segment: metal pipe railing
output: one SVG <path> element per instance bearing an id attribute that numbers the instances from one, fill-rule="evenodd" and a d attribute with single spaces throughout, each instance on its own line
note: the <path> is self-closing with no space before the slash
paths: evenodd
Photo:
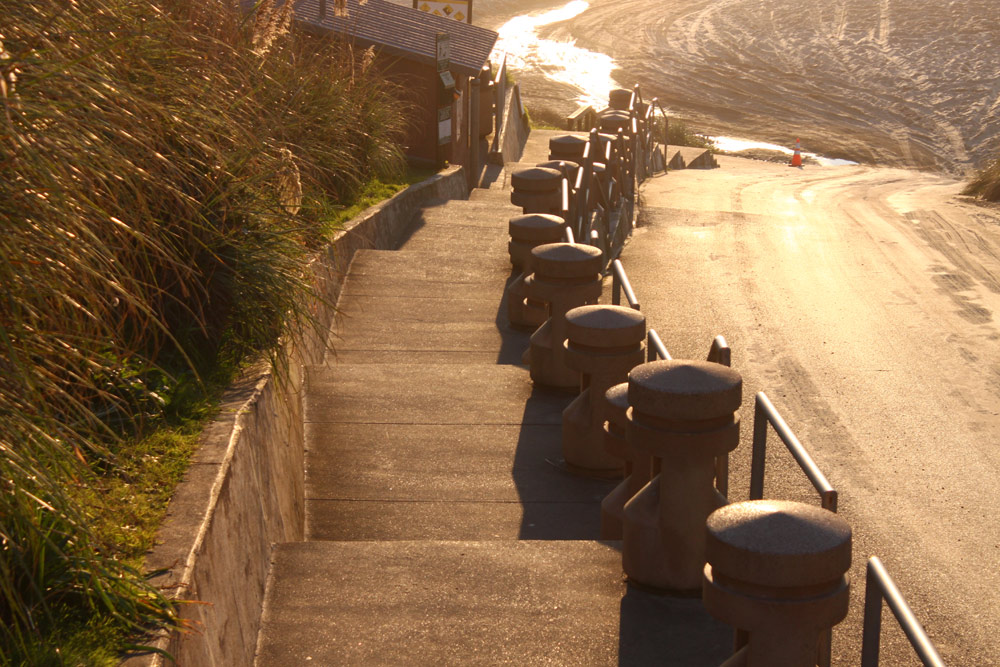
<path id="1" fill-rule="evenodd" d="M 649 329 L 647 333 L 647 362 L 655 361 L 660 359 L 665 360 L 672 360 L 672 356 L 670 355 L 657 332 L 653 329 Z"/>
<path id="2" fill-rule="evenodd" d="M 837 511 L 837 492 L 832 486 L 764 392 L 756 393 L 749 500 L 763 499 L 767 428 L 770 424 L 807 477 L 820 496 L 822 507 L 833 512 Z"/>
<path id="3" fill-rule="evenodd" d="M 640 303 L 637 298 L 620 260 L 616 259 L 612 262 L 612 305 L 621 305 L 621 293 L 624 292 L 628 306 L 636 310 L 641 310 Z"/>
<path id="4" fill-rule="evenodd" d="M 894 582 L 878 557 L 872 555 L 867 564 L 861 667 L 877 667 L 879 663 L 882 603 L 886 602 L 922 664 L 929 667 L 944 667 L 944 663 L 937 651 Z"/>
<path id="5" fill-rule="evenodd" d="M 820 496 L 822 507 L 833 512 L 837 511 L 837 493 L 804 447 L 781 416 L 764 392 L 758 392 L 756 396 L 753 432 L 751 471 L 749 500 L 763 499 L 766 455 L 766 444 L 768 425 L 772 426 L 775 431 Z M 821 667 L 829 667 L 831 663 L 832 649 L 832 628 L 822 633 L 817 654 L 817 664 Z M 736 630 L 736 648 L 740 649 L 748 642 L 748 634 L 743 630 Z"/>

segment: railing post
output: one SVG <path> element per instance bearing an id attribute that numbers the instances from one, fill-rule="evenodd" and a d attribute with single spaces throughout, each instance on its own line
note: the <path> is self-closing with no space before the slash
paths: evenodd
<path id="1" fill-rule="evenodd" d="M 878 667 L 880 648 L 880 639 L 882 615 L 882 594 L 872 562 L 869 560 L 866 567 L 866 582 L 862 642 L 861 667 Z"/>
<path id="2" fill-rule="evenodd" d="M 479 127 L 480 123 L 480 76 L 469 77 L 469 96 L 468 141 L 468 162 L 467 166 L 469 170 L 468 177 L 469 188 L 471 189 L 479 186 L 479 180 L 481 176 Z"/>
<path id="3" fill-rule="evenodd" d="M 759 394 L 755 399 L 755 404 L 752 449 L 752 455 L 749 500 L 763 499 L 763 489 L 767 433 L 769 424 Z"/>

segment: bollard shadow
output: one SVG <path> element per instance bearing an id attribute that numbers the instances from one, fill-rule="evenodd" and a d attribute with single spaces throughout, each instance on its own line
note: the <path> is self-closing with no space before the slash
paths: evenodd
<path id="1" fill-rule="evenodd" d="M 506 279 L 501 299 L 498 305 L 495 317 L 495 325 L 500 336 L 500 347 L 497 354 L 496 363 L 500 365 L 522 365 L 522 355 L 529 345 L 532 332 L 512 327 L 508 317 L 508 289 L 517 277 L 518 273 L 514 272 Z"/>
<path id="2" fill-rule="evenodd" d="M 570 393 L 536 386 L 526 401 L 514 456 L 511 474 L 522 508 L 522 518 L 518 538 L 529 540 L 598 540 L 600 536 L 600 502 L 616 485 L 618 481 L 587 477 L 575 474 L 567 468 L 563 458 L 561 444 L 561 412 L 575 397 Z"/>
<path id="3" fill-rule="evenodd" d="M 642 667 L 653 664 L 669 667 L 717 667 L 733 653 L 733 630 L 727 625 L 713 618 L 704 608 L 699 597 L 686 598 L 661 595 L 629 584 L 620 605 L 619 648 L 619 667 Z"/>

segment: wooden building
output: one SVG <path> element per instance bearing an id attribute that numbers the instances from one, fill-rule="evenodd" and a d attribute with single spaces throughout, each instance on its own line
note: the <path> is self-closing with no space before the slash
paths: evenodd
<path id="1" fill-rule="evenodd" d="M 346 16 L 338 16 L 334 10 L 334 0 L 298 0 L 295 5 L 295 17 L 301 28 L 313 31 L 330 31 L 344 36 L 358 49 L 375 48 L 376 64 L 388 78 L 400 86 L 405 101 L 412 110 L 405 150 L 408 158 L 415 163 L 438 164 L 442 157 L 456 164 L 464 164 L 470 129 L 467 95 L 470 78 L 479 76 L 490 55 L 497 38 L 496 32 L 382 0 L 347 0 Z M 449 77 L 441 77 L 438 71 L 437 35 L 446 33 L 450 44 L 448 69 L 454 82 L 455 92 L 443 90 Z M 450 126 L 451 141 L 440 150 L 438 138 L 449 130 L 439 122 L 439 109 L 446 100 L 451 103 Z"/>

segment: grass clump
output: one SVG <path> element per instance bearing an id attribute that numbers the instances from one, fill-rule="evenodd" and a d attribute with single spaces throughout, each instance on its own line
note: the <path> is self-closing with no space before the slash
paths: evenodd
<path id="1" fill-rule="evenodd" d="M 0 664 L 101 664 L 148 629 L 176 623 L 173 607 L 137 567 L 152 538 L 149 513 L 159 513 L 183 470 L 206 399 L 247 360 L 309 325 L 303 259 L 324 241 L 324 218 L 332 207 L 346 207 L 372 178 L 391 179 L 400 173 L 401 112 L 390 88 L 340 42 L 294 32 L 290 6 L 261 1 L 248 16 L 235 12 L 235 4 L 184 0 L 9 0 L 0 14 L 0 279 L 0 570 Z M 119 522 L 122 506 L 137 514 Z"/>
<path id="2" fill-rule="evenodd" d="M 995 202 L 1000 202 L 1000 159 L 997 159 L 983 169 L 976 173 L 964 189 L 962 193 L 966 195 L 974 196 L 986 201 Z"/>
<path id="3" fill-rule="evenodd" d="M 716 150 L 713 142 L 708 137 L 693 130 L 685 122 L 675 119 L 670 119 L 667 125 L 666 137 L 668 145 L 695 147 L 708 149 L 714 152 Z"/>

